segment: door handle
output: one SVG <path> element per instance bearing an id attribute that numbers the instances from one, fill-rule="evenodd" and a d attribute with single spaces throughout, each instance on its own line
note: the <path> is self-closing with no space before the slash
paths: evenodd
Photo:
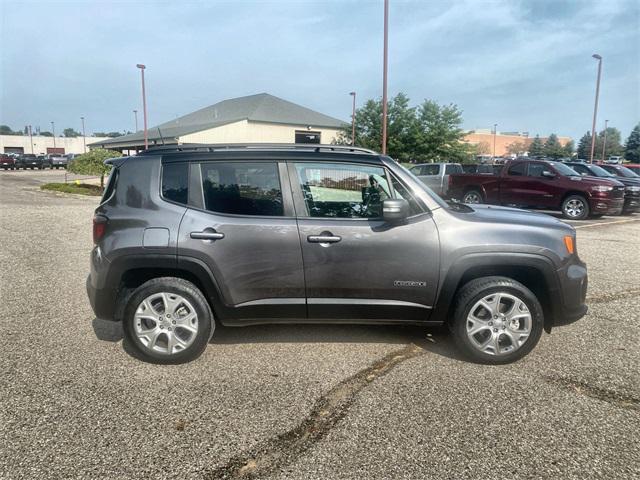
<path id="1" fill-rule="evenodd" d="M 330 235 L 311 235 L 307 237 L 308 242 L 313 243 L 336 243 L 341 241 L 341 237 L 340 236 Z"/>
<path id="2" fill-rule="evenodd" d="M 219 240 L 225 237 L 224 233 L 220 233 L 213 231 L 204 231 L 200 232 L 190 232 L 190 238 L 194 239 L 207 240 Z"/>

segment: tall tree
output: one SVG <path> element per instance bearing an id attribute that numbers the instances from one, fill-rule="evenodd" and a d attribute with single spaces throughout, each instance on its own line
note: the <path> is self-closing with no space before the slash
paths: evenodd
<path id="1" fill-rule="evenodd" d="M 544 145 L 538 134 L 536 135 L 529 146 L 528 152 L 530 157 L 539 157 L 544 155 Z"/>
<path id="2" fill-rule="evenodd" d="M 640 122 L 633 129 L 625 143 L 625 159 L 633 163 L 640 163 Z"/>
<path id="3" fill-rule="evenodd" d="M 569 157 L 570 158 L 573 156 L 575 148 L 575 144 L 573 140 L 570 140 L 565 144 L 563 148 L 565 156 Z"/>
<path id="4" fill-rule="evenodd" d="M 421 160 L 453 161 L 458 162 L 469 159 L 473 152 L 473 148 L 467 143 L 463 142 L 464 132 L 462 128 L 462 111 L 454 104 L 440 106 L 434 101 L 426 100 L 417 109 L 417 119 L 419 127 L 417 157 Z"/>
<path id="5" fill-rule="evenodd" d="M 590 159 L 590 154 L 592 138 L 591 133 L 587 131 L 580 139 L 578 145 L 577 152 L 577 156 L 579 159 L 588 160 Z"/>
<path id="6" fill-rule="evenodd" d="M 521 141 L 515 141 L 511 143 L 506 147 L 508 153 L 512 155 L 520 156 L 521 155 L 528 150 L 527 149 L 525 142 Z"/>
<path id="7" fill-rule="evenodd" d="M 611 155 L 620 156 L 623 154 L 624 149 L 621 143 L 621 134 L 619 130 L 613 127 L 608 127 L 606 130 L 606 140 L 605 159 Z M 603 130 L 597 133 L 594 157 L 596 159 L 602 159 L 605 131 Z"/>
<path id="8" fill-rule="evenodd" d="M 0 125 L 0 135 L 22 135 L 24 134 L 20 131 L 14 131 L 7 125 Z"/>
<path id="9" fill-rule="evenodd" d="M 565 152 L 556 134 L 552 133 L 547 139 L 544 145 L 544 155 L 549 158 L 558 159 L 564 156 Z"/>
<path id="10" fill-rule="evenodd" d="M 71 138 L 77 137 L 80 136 L 80 133 L 76 131 L 72 128 L 65 128 L 63 131 L 63 133 L 64 137 Z"/>

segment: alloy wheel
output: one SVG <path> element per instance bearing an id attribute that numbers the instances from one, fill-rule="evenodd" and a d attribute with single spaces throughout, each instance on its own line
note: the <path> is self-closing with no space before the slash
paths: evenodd
<path id="1" fill-rule="evenodd" d="M 185 298 L 178 294 L 167 292 L 160 292 L 148 296 L 138 305 L 134 317 L 134 330 L 137 337 L 144 347 L 155 352 L 167 355 L 175 354 L 188 348 L 196 338 L 198 331 L 198 315 L 192 304 Z"/>
<path id="2" fill-rule="evenodd" d="M 476 302 L 470 310 L 467 317 L 466 328 L 467 337 L 474 348 L 486 354 L 499 356 L 511 353 L 517 350 L 525 344 L 532 330 L 532 315 L 524 301 L 514 295 L 504 292 L 498 292 L 486 296 Z"/>
<path id="3" fill-rule="evenodd" d="M 463 203 L 468 204 L 477 204 L 481 203 L 482 200 L 480 196 L 477 192 L 473 191 L 466 193 L 463 198 Z"/>
<path id="4" fill-rule="evenodd" d="M 585 207 L 584 203 L 580 200 L 576 199 L 571 199 L 566 203 L 565 208 L 565 213 L 570 217 L 575 218 L 580 217 L 584 213 Z"/>

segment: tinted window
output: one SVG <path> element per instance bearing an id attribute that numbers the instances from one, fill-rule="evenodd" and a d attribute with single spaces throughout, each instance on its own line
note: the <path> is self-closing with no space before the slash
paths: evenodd
<path id="1" fill-rule="evenodd" d="M 521 176 L 525 175 L 526 167 L 526 163 L 522 162 L 518 163 L 516 163 L 510 166 L 508 170 L 508 175 L 513 176 Z"/>
<path id="2" fill-rule="evenodd" d="M 545 164 L 533 162 L 529 164 L 528 175 L 532 177 L 543 177 L 543 172 L 548 172 L 553 173 L 551 169 L 547 166 Z"/>
<path id="3" fill-rule="evenodd" d="M 237 162 L 219 163 L 206 163 L 201 165 L 205 208 L 210 211 L 228 214 L 263 216 L 283 216 L 283 206 L 282 195 L 278 171 L 276 163 L 257 163 Z"/>
<path id="4" fill-rule="evenodd" d="M 186 163 L 169 163 L 162 166 L 162 195 L 165 199 L 186 205 L 188 202 L 188 177 L 189 165 Z"/>
<path id="5" fill-rule="evenodd" d="M 359 218 L 378 218 L 382 216 L 382 201 L 390 197 L 390 191 L 384 168 L 379 167 L 343 164 L 333 164 L 297 163 L 296 169 L 309 217 Z"/>
<path id="6" fill-rule="evenodd" d="M 593 175 L 593 174 L 586 165 L 577 165 L 573 164 L 569 166 L 571 168 L 581 175 L 587 175 L 585 176 Z"/>
<path id="7" fill-rule="evenodd" d="M 461 165 L 457 164 L 447 164 L 445 168 L 445 173 L 446 175 L 451 174 L 463 173 L 463 170 Z"/>
<path id="8" fill-rule="evenodd" d="M 560 162 L 547 162 L 549 166 L 550 164 L 560 175 L 569 176 L 577 176 L 578 174 L 577 172 L 570 167 Z"/>

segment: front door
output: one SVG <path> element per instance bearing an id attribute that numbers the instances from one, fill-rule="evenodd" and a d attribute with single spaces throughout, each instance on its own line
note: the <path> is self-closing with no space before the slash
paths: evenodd
<path id="1" fill-rule="evenodd" d="M 352 163 L 318 163 L 301 161 L 289 164 L 289 173 L 293 190 L 304 262 L 308 315 L 310 319 L 336 320 L 347 319 L 375 321 L 413 320 L 420 321 L 428 319 L 436 295 L 439 266 L 439 244 L 437 231 L 430 213 L 413 198 L 408 190 L 382 166 Z M 402 224 L 392 225 L 382 220 L 382 201 L 391 197 L 402 197 L 409 201 L 412 209 L 410 218 Z"/>
<path id="2" fill-rule="evenodd" d="M 178 252 L 180 257 L 191 257 L 205 263 L 214 276 L 224 304 L 222 314 L 230 324 L 234 320 L 305 318 L 306 313 L 302 255 L 289 187 L 282 188 L 280 173 L 286 175 L 285 165 L 272 161 L 215 161 L 192 164 L 191 183 L 203 208 L 188 208 L 180 227 Z"/>

